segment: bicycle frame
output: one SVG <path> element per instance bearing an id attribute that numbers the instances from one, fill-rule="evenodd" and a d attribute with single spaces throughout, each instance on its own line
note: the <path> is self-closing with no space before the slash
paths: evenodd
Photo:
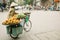
<path id="1" fill-rule="evenodd" d="M 31 14 L 27 14 L 25 19 L 25 23 L 27 23 L 29 21 L 30 15 Z"/>

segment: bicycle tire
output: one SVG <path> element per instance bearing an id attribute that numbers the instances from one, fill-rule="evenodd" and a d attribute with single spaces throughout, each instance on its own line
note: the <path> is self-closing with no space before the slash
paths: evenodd
<path id="1" fill-rule="evenodd" d="M 24 29 L 24 31 L 29 32 L 30 31 L 32 26 L 32 23 L 29 19 L 30 27 L 27 31 L 25 28 Z M 25 24 L 24 22 L 24 27 L 25 27 L 26 22 Z"/>
<path id="2" fill-rule="evenodd" d="M 16 39 L 18 38 L 18 34 L 17 36 L 12 36 L 14 35 L 10 34 L 11 38 Z"/>
<path id="3" fill-rule="evenodd" d="M 12 26 L 10 29 L 10 37 L 14 39 L 17 39 L 19 34 L 16 35 L 18 36 L 14 36 L 12 33 Z"/>

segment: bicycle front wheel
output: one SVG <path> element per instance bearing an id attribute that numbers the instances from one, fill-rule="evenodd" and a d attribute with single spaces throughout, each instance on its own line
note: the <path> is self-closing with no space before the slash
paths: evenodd
<path id="1" fill-rule="evenodd" d="M 29 19 L 29 21 L 24 23 L 24 31 L 29 32 L 30 31 L 32 26 L 32 23 Z"/>

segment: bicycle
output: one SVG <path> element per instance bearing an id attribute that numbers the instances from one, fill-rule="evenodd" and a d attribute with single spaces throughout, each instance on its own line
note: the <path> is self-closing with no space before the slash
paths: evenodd
<path id="1" fill-rule="evenodd" d="M 24 22 L 22 26 L 23 26 L 23 28 L 26 32 L 30 31 L 30 30 L 32 26 L 32 22 L 28 19 L 30 19 L 30 14 L 32 13 L 27 13 L 29 12 L 25 13 L 24 12 L 25 17 L 20 16 L 18 19 L 24 19 Z"/>
<path id="2" fill-rule="evenodd" d="M 24 13 L 24 15 L 27 15 L 23 18 L 24 20 L 23 26 L 19 24 L 15 24 L 10 26 L 9 31 L 10 36 L 14 39 L 18 38 L 19 34 L 22 34 L 23 29 L 25 30 L 23 31 L 29 32 L 31 30 L 32 24 L 30 20 L 29 21 L 30 15 L 30 13 Z M 22 26 L 20 29 L 21 32 L 18 32 L 17 34 L 11 31 L 13 31 L 13 28 L 17 28 L 18 26 Z M 18 19 L 19 19 L 19 18 L 18 17 Z M 21 19 L 22 19 L 22 18 L 21 17 Z M 12 26 L 13 26 L 13 27 L 12 28 Z"/>
<path id="3" fill-rule="evenodd" d="M 24 22 L 24 30 L 27 32 L 29 32 L 32 26 L 32 22 L 29 20 L 30 16 L 30 13 L 24 13 L 26 16 Z"/>

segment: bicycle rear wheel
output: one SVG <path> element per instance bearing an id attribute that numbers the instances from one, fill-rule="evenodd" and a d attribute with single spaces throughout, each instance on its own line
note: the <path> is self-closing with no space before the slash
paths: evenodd
<path id="1" fill-rule="evenodd" d="M 19 34 L 18 33 L 15 37 L 12 33 L 12 27 L 10 27 L 10 34 L 11 38 L 15 39 L 18 38 Z"/>
<path id="2" fill-rule="evenodd" d="M 24 31 L 29 32 L 30 31 L 32 26 L 32 22 L 30 20 L 26 23 L 24 23 Z"/>
<path id="3" fill-rule="evenodd" d="M 10 34 L 11 38 L 15 39 L 19 37 L 17 36 L 19 35 L 15 36 L 12 34 Z"/>

